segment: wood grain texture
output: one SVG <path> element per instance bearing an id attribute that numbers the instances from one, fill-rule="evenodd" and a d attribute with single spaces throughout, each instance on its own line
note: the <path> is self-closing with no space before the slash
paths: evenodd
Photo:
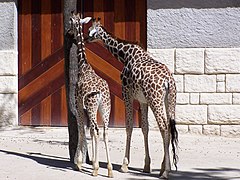
<path id="1" fill-rule="evenodd" d="M 41 118 L 40 125 L 47 126 L 51 125 L 51 95 L 47 97 L 41 102 Z"/>
<path id="2" fill-rule="evenodd" d="M 19 30 L 19 124 L 24 125 L 64 126 L 67 126 L 67 108 L 64 69 L 63 30 L 63 0 L 37 0 L 33 2 L 32 0 L 25 0 L 18 3 L 19 20 L 18 24 Z M 131 1 L 125 0 L 92 0 L 84 1 L 78 0 L 78 11 L 84 9 L 84 17 L 89 16 L 101 17 L 101 21 L 105 28 L 116 36 L 122 39 L 141 42 L 141 44 L 146 45 L 146 0 L 135 0 Z M 89 62 L 93 67 L 97 74 L 108 82 L 111 93 L 111 102 L 110 127 L 125 127 L 125 109 L 122 97 L 120 74 L 122 70 L 123 65 L 105 49 L 101 43 L 86 43 L 87 58 Z M 133 106 L 134 112 L 134 126 L 139 126 L 140 111 L 138 102 L 134 102 Z M 84 35 L 86 36 L 91 23 L 84 25 Z M 102 121 L 98 114 L 98 122 Z"/>
<path id="3" fill-rule="evenodd" d="M 62 48 L 58 50 L 45 59 L 39 64 L 30 70 L 23 76 L 19 76 L 19 90 L 20 90 L 31 82 L 38 77 L 49 70 L 60 61 L 63 60 L 64 52 L 63 48 Z"/>
<path id="4" fill-rule="evenodd" d="M 41 25 L 41 0 L 35 0 L 33 4 L 32 2 L 32 19 L 31 17 L 32 23 L 32 67 L 36 66 L 41 60 Z"/>

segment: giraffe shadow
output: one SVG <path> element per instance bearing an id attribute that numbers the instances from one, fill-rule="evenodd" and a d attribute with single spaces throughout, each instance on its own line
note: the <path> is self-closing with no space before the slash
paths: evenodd
<path id="1" fill-rule="evenodd" d="M 65 171 L 68 169 L 72 169 L 73 167 L 72 163 L 70 162 L 68 158 L 61 157 L 49 155 L 44 154 L 40 153 L 36 153 L 30 152 L 26 154 L 17 152 L 9 151 L 0 149 L 0 152 L 3 153 L 10 155 L 12 155 L 24 158 L 33 160 L 40 164 L 45 165 L 45 166 L 50 167 L 57 170 Z"/>
<path id="2" fill-rule="evenodd" d="M 192 170 L 186 171 L 171 171 L 169 175 L 169 179 L 176 180 L 222 180 L 235 180 L 240 179 L 240 169 L 234 168 L 222 167 L 218 167 L 220 168 L 193 168 Z M 144 176 L 158 179 L 159 177 L 159 175 L 160 169 L 155 169 L 151 172 L 153 173 L 144 173 L 139 169 L 138 168 L 137 171 L 130 171 L 130 173 L 137 175 L 135 176 L 140 176 L 144 177 Z M 128 180 L 136 180 L 140 178 L 138 178 L 128 178 Z M 136 170 L 137 169 L 133 168 L 133 170 Z"/>
<path id="3" fill-rule="evenodd" d="M 32 152 L 22 153 L 0 149 L 0 153 L 3 153 L 9 155 L 17 156 L 22 158 L 29 159 L 36 161 L 38 163 L 54 170 L 64 171 L 71 170 L 77 171 L 74 164 L 71 162 L 70 162 L 69 158 L 62 157 L 44 154 L 37 152 Z M 79 172 L 89 175 L 90 177 L 92 173 L 92 167 L 88 165 L 92 165 L 92 163 L 90 160 L 89 162 L 83 165 L 83 169 Z M 99 166 L 102 168 L 108 169 L 107 168 L 107 163 L 103 162 L 99 162 Z M 117 164 L 112 164 L 113 166 L 113 170 L 119 170 L 121 166 Z M 100 174 L 98 175 L 100 176 L 107 177 L 106 175 Z"/>
<path id="4" fill-rule="evenodd" d="M 188 171 L 172 171 L 169 176 L 169 179 L 184 180 L 188 179 L 195 180 L 206 180 L 210 179 L 223 180 L 235 180 L 240 179 L 240 169 L 236 168 L 222 167 L 217 168 L 194 168 Z M 74 164 L 67 158 L 63 157 L 44 154 L 36 152 L 21 153 L 17 152 L 0 149 L 0 153 L 4 153 L 4 154 L 16 156 L 24 158 L 33 160 L 40 164 L 52 169 L 52 170 L 65 171 L 70 170 L 74 170 L 75 168 Z M 128 178 L 128 180 L 137 180 L 140 176 L 143 177 L 157 179 L 159 176 L 160 169 L 153 169 L 151 173 L 144 173 L 142 168 L 138 168 L 129 166 L 129 173 L 137 177 L 135 178 Z M 81 172 L 90 176 L 92 172 L 91 161 L 85 166 Z M 122 165 L 113 163 L 113 170 L 120 172 L 121 166 Z M 99 162 L 100 169 L 101 168 L 107 169 L 107 162 Z M 107 177 L 106 175 L 100 174 L 98 176 Z"/>

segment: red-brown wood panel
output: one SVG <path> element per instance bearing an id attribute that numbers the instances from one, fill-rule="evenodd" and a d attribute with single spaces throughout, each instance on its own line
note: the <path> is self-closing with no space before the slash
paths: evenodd
<path id="1" fill-rule="evenodd" d="M 59 126 L 67 124 L 66 97 L 65 90 L 64 67 L 63 33 L 63 0 L 26 0 L 22 1 L 19 1 L 18 5 L 19 15 L 19 91 L 19 124 L 24 125 L 32 125 L 36 126 L 40 125 L 51 126 Z"/>
<path id="2" fill-rule="evenodd" d="M 66 96 L 64 74 L 63 26 L 63 0 L 26 0 L 18 2 L 19 22 L 18 24 L 19 28 L 19 124 L 24 125 L 67 126 L 67 115 Z M 82 2 L 78 0 L 78 11 L 83 10 L 85 16 L 100 17 L 102 23 L 109 32 L 122 39 L 133 41 L 138 41 L 146 48 L 146 0 L 131 0 L 90 0 Z M 112 104 L 110 118 L 110 127 L 124 127 L 125 123 L 125 110 L 124 103 L 122 99 L 120 75 L 123 65 L 116 59 L 99 43 L 89 43 L 85 46 L 88 60 L 95 70 L 97 74 L 103 78 L 108 82 L 111 93 L 111 102 Z M 139 105 L 135 101 L 134 106 L 134 125 L 139 127 Z M 86 35 L 91 24 L 84 25 L 84 34 Z M 102 121 L 98 114 L 98 122 Z"/>

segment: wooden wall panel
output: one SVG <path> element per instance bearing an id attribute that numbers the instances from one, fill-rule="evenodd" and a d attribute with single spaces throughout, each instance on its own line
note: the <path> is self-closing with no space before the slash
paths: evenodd
<path id="1" fill-rule="evenodd" d="M 41 43 L 42 47 L 41 52 L 41 59 L 43 60 L 49 56 L 50 54 L 51 56 L 51 25 L 52 21 L 51 16 L 51 4 L 47 2 L 50 0 L 42 0 L 41 11 L 43 14 L 41 16 Z"/>
<path id="2" fill-rule="evenodd" d="M 19 20 L 18 24 L 19 28 L 19 123 L 22 125 L 32 125 L 36 126 L 40 125 L 49 126 L 67 126 L 67 116 L 66 95 L 64 73 L 63 27 L 63 0 L 25 0 L 18 3 Z M 146 49 L 146 0 L 92 0 L 84 1 L 78 0 L 78 13 L 83 9 L 84 13 L 84 17 L 88 16 L 95 17 L 100 17 L 102 23 L 107 30 L 119 38 L 131 41 L 139 41 Z M 110 117 L 110 127 L 125 127 L 125 110 L 124 103 L 122 99 L 120 75 L 123 65 L 104 48 L 101 43 L 86 43 L 86 49 L 87 57 L 89 62 L 93 67 L 97 74 L 103 78 L 108 82 L 111 93 L 111 99 L 112 107 Z M 139 126 L 139 104 L 134 101 L 134 126 Z M 84 25 L 84 35 L 86 36 L 91 23 Z M 101 122 L 99 115 L 97 121 Z"/>
<path id="3" fill-rule="evenodd" d="M 19 123 L 22 125 L 33 125 L 35 126 L 42 125 L 52 126 L 67 125 L 67 117 L 65 92 L 64 87 L 65 89 L 64 66 L 63 33 L 63 0 L 26 0 L 18 2 L 19 18 L 19 84 Z"/>

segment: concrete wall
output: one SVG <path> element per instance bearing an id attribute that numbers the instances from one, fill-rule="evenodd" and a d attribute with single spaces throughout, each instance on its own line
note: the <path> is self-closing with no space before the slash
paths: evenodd
<path id="1" fill-rule="evenodd" d="M 228 136 L 240 136 L 240 37 L 240 1 L 232 0 L 221 1 L 211 0 L 213 1 L 202 0 L 198 1 L 188 0 L 173 1 L 173 0 L 166 1 L 158 0 L 148 0 L 147 21 L 148 35 L 147 39 L 148 43 L 148 51 L 159 61 L 166 64 L 174 74 L 177 85 L 177 96 L 176 119 L 178 125 L 178 129 L 183 132 L 189 132 L 203 134 L 210 134 Z M 151 111 L 149 115 L 151 127 L 157 127 L 157 125 Z"/>
<path id="2" fill-rule="evenodd" d="M 16 1 L 12 0 L 0 0 L 0 41 L 0 127 L 5 126 L 13 125 L 17 125 L 18 121 L 18 105 L 17 101 L 18 97 L 17 92 L 18 94 L 18 78 L 17 73 L 18 75 L 18 69 L 17 65 L 18 65 L 17 34 L 17 14 Z"/>
<path id="3" fill-rule="evenodd" d="M 240 47 L 240 0 L 234 0 L 181 0 L 177 1 L 173 0 L 148 0 L 147 18 L 148 22 L 147 28 L 148 32 L 148 48 L 172 48 L 179 47 L 183 48 L 188 47 Z"/>

